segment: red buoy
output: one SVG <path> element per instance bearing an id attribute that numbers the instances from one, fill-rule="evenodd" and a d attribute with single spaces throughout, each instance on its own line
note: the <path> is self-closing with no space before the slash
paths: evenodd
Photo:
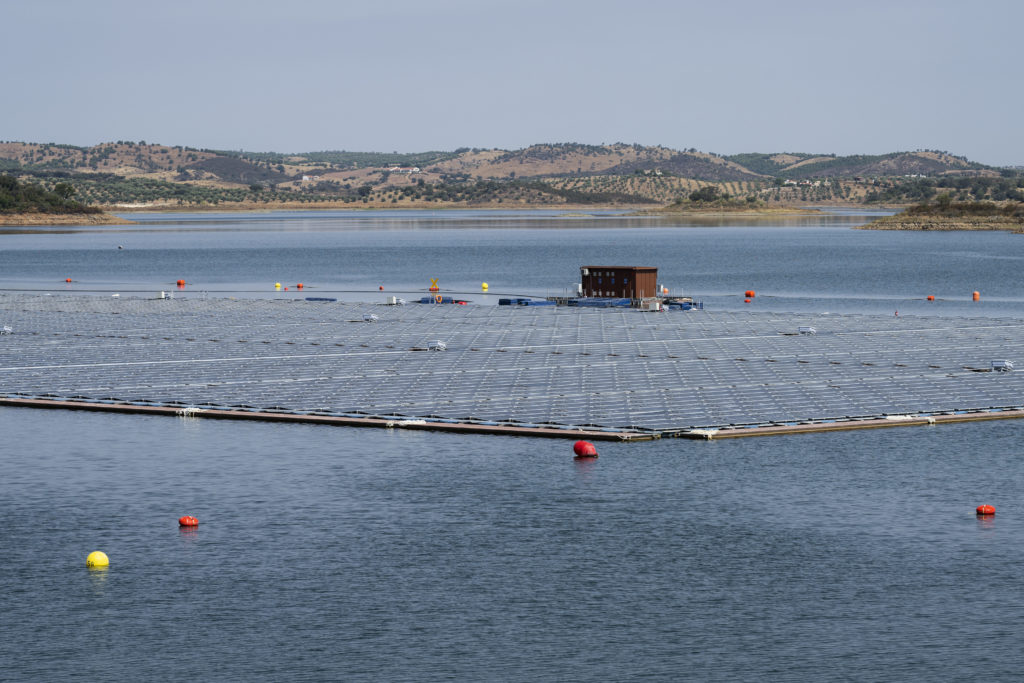
<path id="1" fill-rule="evenodd" d="M 304 284 L 302 283 L 297 283 L 296 286 L 297 289 L 302 289 L 304 288 Z"/>
<path id="2" fill-rule="evenodd" d="M 933 295 L 928 295 L 927 298 L 928 301 L 933 301 L 935 300 L 935 296 Z"/>
<path id="3" fill-rule="evenodd" d="M 973 302 L 974 301 L 979 301 L 980 299 L 980 292 L 976 291 L 974 291 L 972 295 Z"/>
<path id="4" fill-rule="evenodd" d="M 990 505 L 979 505 L 976 510 L 978 516 L 992 516 L 995 514 L 995 510 L 994 506 Z"/>
<path id="5" fill-rule="evenodd" d="M 596 458 L 598 455 L 596 448 L 592 443 L 583 440 L 575 442 L 573 449 L 577 459 L 586 458 Z"/>
<path id="6" fill-rule="evenodd" d="M 751 303 L 751 299 L 749 298 L 745 298 L 744 301 L 744 303 Z"/>
<path id="7" fill-rule="evenodd" d="M 383 291 L 383 289 L 384 289 L 382 285 L 379 286 L 379 291 Z"/>
<path id="8" fill-rule="evenodd" d="M 190 516 L 184 516 L 178 519 L 179 527 L 185 527 L 189 528 L 198 526 L 198 521 L 196 517 Z"/>
<path id="9" fill-rule="evenodd" d="M 756 294 L 754 290 L 746 290 L 743 295 L 747 298 L 753 298 L 757 295 Z"/>
<path id="10" fill-rule="evenodd" d="M 73 281 L 72 280 L 71 278 L 66 278 L 65 282 L 69 283 Z"/>

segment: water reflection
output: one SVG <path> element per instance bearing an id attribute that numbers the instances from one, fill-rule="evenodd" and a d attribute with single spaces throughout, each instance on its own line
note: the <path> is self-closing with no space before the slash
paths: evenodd
<path id="1" fill-rule="evenodd" d="M 597 458 L 574 458 L 575 471 L 578 476 L 578 481 L 585 483 L 590 483 L 595 469 L 597 465 Z"/>
<path id="2" fill-rule="evenodd" d="M 89 580 L 91 590 L 96 597 L 104 597 L 106 585 L 109 577 L 109 567 L 90 567 L 87 569 Z"/>
<path id="3" fill-rule="evenodd" d="M 995 520 L 994 516 L 977 515 L 977 524 L 979 529 L 985 531 L 993 531 L 995 528 Z"/>
<path id="4" fill-rule="evenodd" d="M 185 527 L 179 526 L 178 530 L 179 532 L 179 538 L 185 545 L 193 545 L 198 539 L 198 527 Z"/>

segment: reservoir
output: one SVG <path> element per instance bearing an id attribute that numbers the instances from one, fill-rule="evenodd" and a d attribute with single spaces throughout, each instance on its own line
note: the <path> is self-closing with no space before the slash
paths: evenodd
<path id="1" fill-rule="evenodd" d="M 708 442 L 600 443 L 598 461 L 574 463 L 570 444 L 559 440 L 129 416 L 2 407 L 0 510 L 6 523 L 2 657 L 7 675 L 16 680 L 70 677 L 387 680 L 741 680 L 1009 678 L 1023 665 L 1014 628 L 1024 616 L 1016 596 L 1024 553 L 1024 467 L 1020 459 L 1024 422 L 1010 421 Z M 1024 319 L 1024 296 L 1019 289 L 1024 237 L 1002 233 L 898 233 L 852 230 L 865 216 L 837 215 L 765 223 L 706 225 L 661 219 L 460 212 L 337 213 L 246 216 L 146 215 L 140 225 L 114 229 L 53 229 L 0 236 L 0 290 L 12 295 L 152 296 L 164 289 L 183 297 L 280 299 L 320 295 L 355 302 L 426 290 L 431 280 L 483 307 L 505 294 L 552 297 L 573 286 L 582 263 L 656 265 L 667 287 L 705 301 L 706 311 L 874 316 L 890 325 L 895 317 Z M 111 557 L 108 571 L 87 571 L 84 557 L 95 549 Z M 973 509 L 984 502 L 997 507 L 994 519 L 976 519 Z M 178 531 L 182 514 L 200 519 L 195 532 Z M 752 304 L 742 303 L 746 289 L 758 290 Z"/>

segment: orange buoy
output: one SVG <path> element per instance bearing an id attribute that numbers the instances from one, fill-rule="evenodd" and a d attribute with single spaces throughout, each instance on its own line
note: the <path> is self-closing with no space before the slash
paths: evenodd
<path id="1" fill-rule="evenodd" d="M 980 294 L 978 291 L 974 291 L 972 297 L 973 301 L 979 301 L 980 299 Z"/>
<path id="2" fill-rule="evenodd" d="M 382 285 L 379 286 L 379 291 L 383 291 L 383 289 L 384 289 Z"/>
<path id="3" fill-rule="evenodd" d="M 754 290 L 746 290 L 743 295 L 747 298 L 753 298 L 757 295 L 756 294 Z"/>
<path id="4" fill-rule="evenodd" d="M 573 447 L 576 459 L 591 458 L 599 457 L 595 446 L 589 441 L 576 441 Z"/>
<path id="5" fill-rule="evenodd" d="M 935 296 L 933 295 L 928 295 L 927 298 L 928 301 L 933 301 L 935 300 Z"/>
<path id="6" fill-rule="evenodd" d="M 985 504 L 987 505 L 981 505 L 976 508 L 976 512 L 978 516 L 991 516 L 995 514 L 995 510 L 994 506 Z"/>
<path id="7" fill-rule="evenodd" d="M 66 278 L 65 282 L 69 283 L 73 281 L 72 280 L 71 278 Z"/>
<path id="8" fill-rule="evenodd" d="M 751 303 L 751 299 L 749 298 L 745 298 L 744 301 L 744 303 Z"/>
<path id="9" fill-rule="evenodd" d="M 184 516 L 178 519 L 179 527 L 185 527 L 189 528 L 198 526 L 198 519 L 192 516 Z"/>
<path id="10" fill-rule="evenodd" d="M 183 279 L 178 279 L 176 282 L 176 284 L 180 287 L 184 286 L 186 283 L 187 282 Z"/>
<path id="11" fill-rule="evenodd" d="M 296 287 L 297 289 L 301 289 L 304 288 L 304 284 L 302 283 L 297 283 Z"/>

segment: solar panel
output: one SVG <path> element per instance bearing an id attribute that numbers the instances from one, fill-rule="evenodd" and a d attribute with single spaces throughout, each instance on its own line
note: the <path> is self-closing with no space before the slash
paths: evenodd
<path id="1" fill-rule="evenodd" d="M 13 396 L 283 411 L 337 415 L 353 414 L 661 431 L 1021 406 L 1024 401 L 1024 373 L 991 371 L 993 358 L 1012 362 L 1024 336 L 1024 322 L 1017 320 L 695 311 L 652 314 L 624 309 L 421 305 L 400 306 L 273 300 L 103 298 L 1 294 L 0 319 L 13 333 L 0 336 L 0 393 Z M 446 344 L 443 354 L 426 350 L 439 339 Z M 813 327 L 816 334 L 798 334 L 799 327 Z"/>

